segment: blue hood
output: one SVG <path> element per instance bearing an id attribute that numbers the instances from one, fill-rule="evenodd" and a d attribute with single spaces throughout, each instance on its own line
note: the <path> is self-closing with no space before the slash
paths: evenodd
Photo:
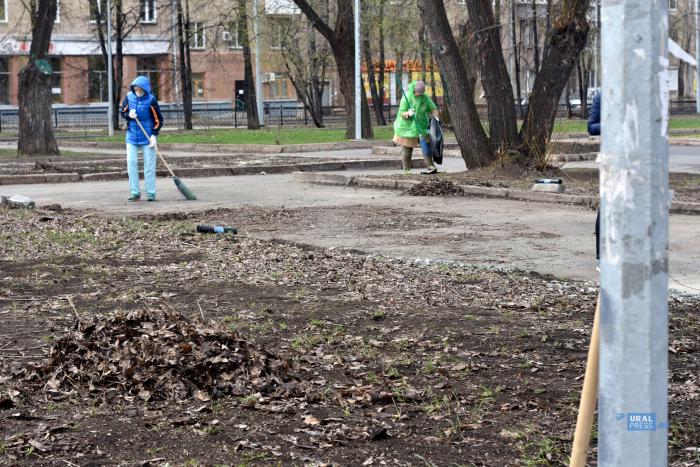
<path id="1" fill-rule="evenodd" d="M 137 76 L 131 84 L 130 89 L 133 93 L 134 91 L 134 86 L 138 86 L 142 88 L 146 93 L 150 95 L 151 93 L 151 87 L 149 79 L 145 76 Z"/>

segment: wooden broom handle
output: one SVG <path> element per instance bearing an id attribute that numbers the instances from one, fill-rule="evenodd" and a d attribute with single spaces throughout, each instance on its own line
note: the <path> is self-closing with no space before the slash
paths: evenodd
<path id="1" fill-rule="evenodd" d="M 155 148 L 155 149 L 158 156 L 170 173 L 172 177 L 176 177 L 173 171 L 160 153 L 158 149 L 157 144 Z M 135 120 L 146 138 L 150 139 L 148 135 L 143 126 L 139 120 L 136 116 Z"/>
<path id="2" fill-rule="evenodd" d="M 593 326 L 588 354 L 580 403 L 573 443 L 570 462 L 570 467 L 585 467 L 593 420 L 596 407 L 599 364 L 599 332 L 600 310 L 600 296 L 598 296 L 594 318 Z"/>

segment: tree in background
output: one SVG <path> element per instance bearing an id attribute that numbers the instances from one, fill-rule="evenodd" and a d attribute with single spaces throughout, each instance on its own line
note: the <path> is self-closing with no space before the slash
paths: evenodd
<path id="1" fill-rule="evenodd" d="M 362 37 L 362 52 L 367 70 L 367 74 L 376 121 L 378 126 L 386 126 L 387 122 L 384 116 L 384 103 L 386 92 L 385 85 L 385 36 L 384 32 L 385 14 L 384 10 L 385 0 L 366 0 L 362 2 L 362 22 L 365 26 L 365 31 Z M 376 42 L 378 45 L 378 50 L 379 56 L 376 75 L 375 72 L 375 65 L 372 55 L 371 43 L 374 38 L 373 30 L 377 32 Z"/>
<path id="2" fill-rule="evenodd" d="M 141 11 L 138 5 L 124 5 L 124 0 L 111 0 L 112 10 L 112 32 L 115 45 L 115 53 L 113 57 L 112 89 L 114 93 L 110 97 L 110 104 L 114 107 L 112 125 L 114 129 L 119 129 L 120 115 L 118 109 L 121 104 L 124 68 L 124 42 L 130 33 L 139 26 Z M 106 29 L 106 10 L 107 4 L 106 0 L 89 0 L 90 16 L 95 20 L 97 33 L 104 65 L 106 70 L 108 60 Z"/>
<path id="3" fill-rule="evenodd" d="M 238 0 L 237 23 L 236 21 L 239 45 L 242 47 L 244 58 L 244 91 L 247 120 L 247 128 L 251 130 L 256 130 L 260 128 L 256 99 L 255 85 L 253 73 L 248 24 L 248 13 L 246 0 Z"/>
<path id="4" fill-rule="evenodd" d="M 496 158 L 493 149 L 483 128 L 476 107 L 473 95 L 473 89 L 470 83 L 463 60 L 449 24 L 443 1 L 439 0 L 419 0 L 418 5 L 421 17 L 426 29 L 426 34 L 433 48 L 433 52 L 441 73 L 448 107 L 455 135 L 465 162 L 468 168 L 481 167 L 491 164 Z"/>
<path id="5" fill-rule="evenodd" d="M 189 0 L 181 0 L 177 0 L 177 30 L 178 52 L 178 64 L 180 79 L 180 88 L 181 92 L 184 118 L 184 129 L 189 130 L 193 129 L 192 117 L 193 113 L 192 108 L 193 93 L 192 86 L 192 75 L 190 45 L 193 35 L 191 28 L 189 9 Z"/>
<path id="6" fill-rule="evenodd" d="M 353 6 L 353 0 L 337 0 L 337 8 L 334 28 L 331 28 L 327 22 L 323 20 L 308 0 L 293 0 L 311 22 L 316 30 L 327 40 L 333 54 L 339 77 L 340 90 L 344 97 L 346 116 L 346 138 L 351 139 L 355 138 L 355 106 L 354 57 L 355 52 L 354 39 Z M 371 138 L 373 134 L 369 113 L 369 107 L 366 99 L 363 95 L 360 100 L 361 104 L 361 138 Z"/>
<path id="7" fill-rule="evenodd" d="M 29 53 L 29 63 L 19 72 L 19 88 L 18 92 L 19 116 L 18 154 L 22 155 L 45 154 L 60 154 L 53 132 L 51 113 L 51 67 L 47 59 L 50 41 L 57 10 L 57 0 L 38 0 L 38 7 L 30 1 L 30 11 L 32 22 L 32 40 Z"/>
<path id="8" fill-rule="evenodd" d="M 545 43 L 541 65 L 533 86 L 526 115 L 520 133 L 522 143 L 521 152 L 539 168 L 546 160 L 547 146 L 550 140 L 561 95 L 581 52 L 587 43 L 589 27 L 587 20 L 589 0 L 563 0 L 559 11 L 553 19 L 550 34 Z"/>
<path id="9" fill-rule="evenodd" d="M 284 65 L 287 70 L 289 78 L 305 108 L 311 117 L 316 127 L 320 128 L 324 127 L 322 101 L 331 54 L 326 41 L 314 28 L 311 22 L 307 17 L 302 15 L 302 17 L 289 22 L 289 28 L 284 35 L 284 43 L 282 49 Z M 328 22 L 329 10 L 329 0 L 321 0 L 313 4 L 324 22 Z M 306 47 L 298 46 L 306 43 Z"/>

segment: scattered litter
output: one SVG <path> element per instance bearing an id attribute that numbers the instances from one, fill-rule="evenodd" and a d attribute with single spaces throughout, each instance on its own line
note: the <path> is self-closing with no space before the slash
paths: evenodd
<path id="1" fill-rule="evenodd" d="M 213 226 L 203 225 L 197 225 L 196 230 L 200 233 L 228 233 L 237 234 L 237 228 L 235 227 Z"/>

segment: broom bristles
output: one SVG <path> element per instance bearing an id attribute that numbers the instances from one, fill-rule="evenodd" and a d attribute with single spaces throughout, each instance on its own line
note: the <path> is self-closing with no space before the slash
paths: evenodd
<path id="1" fill-rule="evenodd" d="M 173 179 L 175 184 L 177 188 L 184 197 L 188 200 L 195 200 L 197 199 L 193 192 L 184 184 L 184 182 L 176 176 L 174 176 Z"/>

